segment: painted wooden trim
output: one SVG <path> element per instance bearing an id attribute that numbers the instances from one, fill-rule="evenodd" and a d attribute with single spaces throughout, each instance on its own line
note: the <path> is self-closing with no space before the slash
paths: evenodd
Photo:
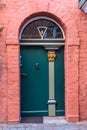
<path id="1" fill-rule="evenodd" d="M 39 110 L 37 111 L 21 111 L 21 113 L 40 113 L 44 112 L 44 113 L 49 111 L 45 110 Z"/>
<path id="2" fill-rule="evenodd" d="M 54 60 L 53 62 L 49 62 L 49 95 L 48 106 L 48 110 L 49 116 L 56 116 L 56 112 L 55 103 L 56 103 L 55 96 L 55 91 L 54 78 Z"/>
<path id="3" fill-rule="evenodd" d="M 41 39 L 21 39 L 19 40 L 21 45 L 21 43 L 24 43 L 30 43 L 28 44 L 33 43 L 50 43 L 48 44 L 52 43 L 56 43 L 59 44 L 60 43 L 64 43 L 65 41 L 65 39 L 43 39 L 45 40 Z"/>
<path id="4" fill-rule="evenodd" d="M 64 46 L 66 44 L 59 42 L 61 43 L 48 43 L 50 42 L 46 43 L 45 42 L 41 43 L 30 43 L 24 42 L 26 43 L 20 43 L 20 45 L 24 46 L 28 45 L 26 46 L 37 46 L 35 45 L 40 46 L 50 45 L 55 46 L 56 44 L 56 46 L 60 45 L 58 46 Z"/>
<path id="5" fill-rule="evenodd" d="M 54 91 L 54 62 L 49 62 L 49 99 L 54 99 L 55 98 Z"/>
<path id="6" fill-rule="evenodd" d="M 54 100 L 51 99 L 50 101 L 49 99 L 47 104 L 56 104 L 56 100 L 52 99 Z"/>

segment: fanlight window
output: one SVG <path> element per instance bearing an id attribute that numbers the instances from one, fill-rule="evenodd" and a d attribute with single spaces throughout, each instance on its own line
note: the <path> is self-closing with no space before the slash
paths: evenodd
<path id="1" fill-rule="evenodd" d="M 48 19 L 42 18 L 38 19 L 37 19 L 28 23 L 23 29 L 21 33 L 21 39 L 27 39 L 25 40 L 30 39 L 63 39 L 64 38 L 62 30 L 60 27 L 61 26 L 58 26 L 55 22 Z"/>

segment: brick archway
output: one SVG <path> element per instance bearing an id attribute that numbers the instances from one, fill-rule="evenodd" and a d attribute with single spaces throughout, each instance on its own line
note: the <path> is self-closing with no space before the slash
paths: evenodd
<path id="1" fill-rule="evenodd" d="M 64 26 L 66 38 L 65 44 L 65 106 L 66 116 L 67 120 L 72 121 L 78 121 L 79 119 L 79 115 L 78 92 L 78 61 L 79 49 L 78 30 L 75 21 L 66 14 L 65 16 L 63 13 L 61 15 L 61 7 L 59 12 L 58 10 L 58 6 L 56 6 L 56 4 L 51 3 L 53 2 L 47 3 L 45 0 L 43 3 L 43 7 L 38 1 L 37 4 L 33 4 L 33 3 L 29 5 L 27 4 L 14 13 L 12 17 L 8 26 L 7 33 L 7 38 L 6 42 L 7 48 L 7 53 L 8 71 L 8 122 L 20 122 L 20 78 L 19 59 L 19 53 L 20 55 L 19 46 L 19 42 L 18 37 L 20 28 L 24 20 L 33 14 L 39 14 L 39 12 L 44 12 L 44 14 L 52 15 L 60 18 L 60 22 L 61 21 L 63 22 L 60 24 Z M 73 68 L 72 70 L 72 66 L 76 66 Z M 14 96 L 15 98 L 15 99 L 13 98 Z M 75 108 L 72 107 L 75 106 Z M 72 28 L 72 33 L 71 31 Z M 30 9 L 29 7 L 30 5 Z M 33 9 L 34 7 L 34 11 Z M 55 11 L 54 9 L 55 7 Z M 72 27 L 73 25 L 73 29 Z M 13 75 L 14 73 L 14 77 Z"/>

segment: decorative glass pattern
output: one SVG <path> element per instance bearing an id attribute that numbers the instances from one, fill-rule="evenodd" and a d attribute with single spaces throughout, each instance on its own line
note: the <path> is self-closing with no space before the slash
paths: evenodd
<path id="1" fill-rule="evenodd" d="M 60 27 L 55 23 L 53 21 L 43 18 L 39 19 L 38 19 L 31 22 L 27 25 L 26 26 L 23 30 L 21 35 L 21 39 L 61 39 L 59 38 L 63 39 L 63 34 Z"/>

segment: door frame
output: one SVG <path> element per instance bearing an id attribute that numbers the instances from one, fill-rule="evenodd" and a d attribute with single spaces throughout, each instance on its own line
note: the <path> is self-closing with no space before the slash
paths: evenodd
<path id="1" fill-rule="evenodd" d="M 65 45 L 65 40 L 51 40 L 48 39 L 44 40 L 20 40 L 20 46 L 42 46 L 46 49 L 48 50 L 52 50 L 55 51 L 55 50 L 60 48 L 60 47 Z M 56 101 L 54 97 L 54 100 L 50 100 L 49 98 L 48 103 L 48 114 L 49 112 L 48 116 L 56 116 Z M 53 62 L 49 62 L 49 66 L 51 66 L 49 70 L 50 71 L 49 74 L 50 79 L 49 78 L 49 83 L 50 85 L 50 81 L 53 79 L 51 78 L 54 78 L 54 60 Z M 53 82 L 53 91 L 53 92 L 52 92 L 51 87 L 52 89 L 52 85 L 50 86 L 49 87 L 49 92 L 51 92 L 53 96 L 54 94 L 54 92 L 53 94 L 55 87 Z M 51 76 L 50 77 L 50 72 L 53 72 L 51 74 L 53 75 Z M 54 79 L 52 80 L 55 81 Z M 64 95 L 65 97 L 65 94 Z"/>

